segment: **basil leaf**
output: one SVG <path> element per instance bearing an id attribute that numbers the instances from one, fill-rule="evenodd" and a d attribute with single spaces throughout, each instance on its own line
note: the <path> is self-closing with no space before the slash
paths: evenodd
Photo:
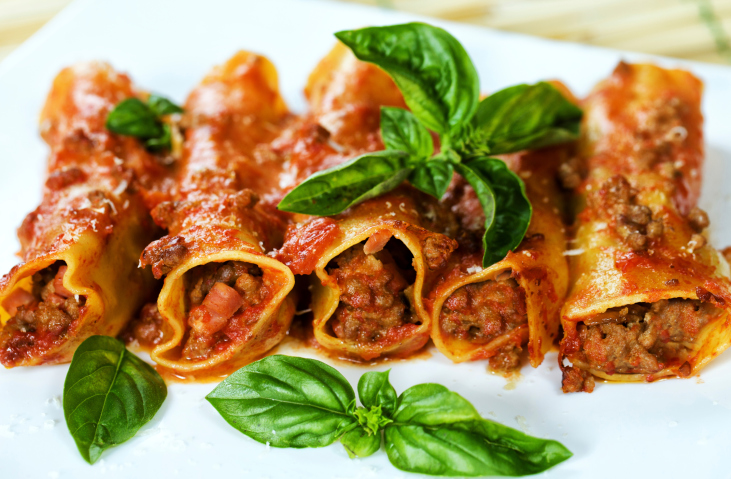
<path id="1" fill-rule="evenodd" d="M 183 113 L 183 109 L 168 99 L 154 94 L 151 94 L 148 99 L 148 106 L 158 117 L 173 114 L 179 113 Z"/>
<path id="2" fill-rule="evenodd" d="M 454 168 L 451 163 L 443 160 L 435 159 L 415 165 L 414 169 L 409 176 L 408 181 L 416 188 L 439 199 L 445 194 L 451 182 L 453 176 Z"/>
<path id="3" fill-rule="evenodd" d="M 345 378 L 335 369 L 319 361 L 303 358 L 276 355 L 270 356 L 241 368 L 217 386 L 206 398 L 229 424 L 256 441 L 278 447 L 320 447 L 329 445 L 344 433 L 356 426 L 357 422 L 351 411 L 355 401 L 354 391 Z"/>
<path id="4" fill-rule="evenodd" d="M 172 148 L 171 147 L 171 130 L 169 124 L 163 124 L 163 133 L 161 137 L 157 138 L 150 138 L 145 141 L 145 145 L 149 150 L 154 151 L 158 151 Z"/>
<path id="5" fill-rule="evenodd" d="M 406 151 L 415 159 L 427 159 L 431 157 L 433 153 L 433 141 L 429 132 L 416 118 L 412 113 L 404 109 L 392 107 L 381 107 L 380 124 L 382 139 L 387 149 Z"/>
<path id="6" fill-rule="evenodd" d="M 485 214 L 485 232 L 483 238 L 484 255 L 483 260 L 483 267 L 487 267 L 503 259 L 508 252 L 514 249 L 519 245 L 526 233 L 532 214 L 532 207 L 526 195 L 524 183 L 515 173 L 511 171 L 503 161 L 492 158 L 475 158 L 463 164 L 456 164 L 455 168 L 473 187 L 482 206 Z"/>
<path id="7" fill-rule="evenodd" d="M 422 23 L 408 23 L 396 25 L 337 32 L 336 37 L 349 47 L 358 59 L 376 64 L 387 72 L 394 79 L 412 112 L 424 126 L 439 133 L 452 133 L 470 121 L 477 107 L 479 96 L 479 80 L 478 75 L 468 55 L 460 43 L 451 35 L 443 29 Z"/>
<path id="8" fill-rule="evenodd" d="M 520 431 L 486 419 L 482 419 L 478 421 L 469 421 L 451 426 L 459 430 L 467 431 L 478 436 L 486 443 L 506 448 L 500 456 L 506 463 L 510 464 L 510 470 L 509 475 L 524 474 L 533 474 L 544 471 L 572 457 L 571 451 L 558 441 L 530 436 Z"/>
<path id="9" fill-rule="evenodd" d="M 582 110 L 567 99 L 553 86 L 544 81 L 533 85 L 520 84 L 497 92 L 480 102 L 475 119 L 475 137 L 477 142 L 486 144 L 488 154 L 495 155 L 529 149 L 535 149 L 555 144 L 576 140 L 579 135 L 580 122 L 582 117 Z"/>
<path id="10" fill-rule="evenodd" d="M 347 432 L 341 437 L 340 441 L 351 459 L 355 457 L 366 457 L 371 455 L 380 449 L 382 436 L 380 431 L 374 434 L 369 432 L 362 428 L 358 427 Z"/>
<path id="11" fill-rule="evenodd" d="M 387 192 L 397 187 L 408 175 L 411 171 L 408 154 L 394 150 L 387 150 L 362 155 L 343 164 L 315 174 L 310 177 L 287 194 L 278 205 L 278 209 L 291 212 L 322 216 L 335 215 L 354 205 Z"/>
<path id="12" fill-rule="evenodd" d="M 441 385 L 432 383 L 427 383 L 414 386 L 404 391 L 398 399 L 397 406 L 392 417 L 395 423 L 405 423 L 432 426 L 468 420 L 481 419 L 481 417 L 474 407 L 465 399 Z"/>
<path id="13" fill-rule="evenodd" d="M 555 441 L 531 437 L 513 429 L 483 419 L 469 402 L 457 394 L 438 384 L 422 384 L 409 389 L 400 396 L 394 418 L 394 424 L 387 426 L 385 433 L 386 449 L 389 459 L 394 466 L 404 471 L 449 476 L 518 475 L 532 474 L 543 471 L 571 457 L 571 453 L 562 445 Z"/>
<path id="14" fill-rule="evenodd" d="M 544 471 L 564 461 L 572 456 L 571 452 L 558 442 L 531 437 L 514 430 L 511 434 L 524 436 L 523 441 L 512 441 L 504 436 L 487 434 L 495 423 L 485 420 L 479 420 L 429 427 L 414 425 L 400 425 L 388 427 L 385 431 L 386 451 L 390 461 L 396 467 L 404 471 L 434 475 L 455 476 L 515 476 L 533 474 Z M 511 429 L 503 426 L 503 430 Z"/>
<path id="15" fill-rule="evenodd" d="M 386 417 L 390 418 L 395 410 L 397 398 L 397 393 L 389 381 L 389 376 L 390 370 L 382 372 L 371 371 L 363 374 L 360 379 L 358 385 L 358 394 L 360 401 L 366 409 L 370 409 L 374 407 L 380 406 L 383 413 Z"/>
<path id="16" fill-rule="evenodd" d="M 64 383 L 63 406 L 66 423 L 82 457 L 91 464 L 97 461 L 104 450 L 122 443 L 133 437 L 144 424 L 151 420 L 166 398 L 167 390 L 164 381 L 152 367 L 128 351 L 120 341 L 107 336 L 92 336 L 85 340 L 75 352 Z"/>
<path id="17" fill-rule="evenodd" d="M 158 138 L 164 135 L 163 127 L 150 107 L 137 98 L 128 98 L 119 103 L 109 114 L 106 121 L 106 128 L 110 131 L 118 134 L 140 138 Z"/>

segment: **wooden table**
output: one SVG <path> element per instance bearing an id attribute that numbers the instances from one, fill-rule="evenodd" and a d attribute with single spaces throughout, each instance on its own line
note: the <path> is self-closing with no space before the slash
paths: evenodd
<path id="1" fill-rule="evenodd" d="M 359 3 L 412 12 L 425 15 L 557 39 L 716 63 L 731 63 L 731 49 L 727 32 L 731 32 L 731 0 L 349 0 Z M 5 57 L 72 0 L 0 0 L 0 59 Z"/>

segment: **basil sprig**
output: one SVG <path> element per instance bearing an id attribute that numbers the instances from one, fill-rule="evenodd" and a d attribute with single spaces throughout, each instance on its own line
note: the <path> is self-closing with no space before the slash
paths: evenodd
<path id="1" fill-rule="evenodd" d="M 152 94 L 146 103 L 137 98 L 128 98 L 119 103 L 109 114 L 106 121 L 106 128 L 111 132 L 127 136 L 131 136 L 141 139 L 149 150 L 157 151 L 171 148 L 171 132 L 169 124 L 161 122 L 161 117 L 172 114 L 182 113 L 183 109 L 166 98 Z"/>
<path id="2" fill-rule="evenodd" d="M 532 437 L 513 429 L 482 418 L 466 399 L 438 384 L 422 384 L 407 389 L 399 397 L 388 379 L 388 372 L 367 372 L 359 380 L 358 393 L 362 406 L 357 406 L 355 393 L 345 378 L 335 369 L 317 360 L 277 355 L 263 359 L 240 369 L 216 387 L 206 398 L 229 424 L 254 440 L 276 447 L 323 447 L 339 440 L 351 457 L 367 457 L 378 451 L 383 443 L 390 462 L 403 471 L 445 476 L 524 475 L 544 471 L 568 459 L 573 454 L 558 442 Z"/>
<path id="3" fill-rule="evenodd" d="M 574 140 L 578 137 L 582 112 L 549 83 L 508 87 L 479 102 L 479 78 L 470 58 L 456 39 L 442 29 L 421 22 L 340 32 L 335 34 L 361 60 L 376 64 L 390 74 L 400 89 L 411 111 L 390 107 L 381 109 L 381 134 L 386 150 L 361 156 L 346 163 L 313 175 L 287 194 L 277 207 L 281 210 L 319 216 L 335 215 L 352 206 L 393 189 L 406 179 L 416 188 L 439 199 L 444 195 L 456 170 L 474 187 L 485 214 L 485 225 L 483 266 L 487 267 L 501 259 L 520 244 L 528 228 L 532 211 L 522 180 L 500 161 L 488 156 L 542 147 Z M 430 129 L 440 136 L 441 151 L 435 155 Z"/>
<path id="4" fill-rule="evenodd" d="M 85 340 L 75 352 L 64 383 L 63 407 L 66 423 L 81 455 L 90 465 L 98 460 L 104 450 L 122 443 L 133 437 L 142 426 L 152 419 L 161 406 L 167 395 L 167 388 L 162 378 L 153 368 L 128 351 L 120 341 L 107 336 L 92 336 Z"/>

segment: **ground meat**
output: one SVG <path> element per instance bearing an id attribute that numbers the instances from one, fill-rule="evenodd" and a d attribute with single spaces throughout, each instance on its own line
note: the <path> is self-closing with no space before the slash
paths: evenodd
<path id="1" fill-rule="evenodd" d="M 445 302 L 441 312 L 440 319 L 442 329 L 448 334 L 478 344 L 485 344 L 527 322 L 525 291 L 510 277 L 510 273 L 506 272 L 500 275 L 499 279 L 466 285 L 456 290 Z"/>
<path id="2" fill-rule="evenodd" d="M 365 343 L 376 342 L 385 337 L 391 328 L 397 328 L 406 323 L 413 323 L 418 320 L 411 311 L 407 297 L 408 279 L 409 273 L 398 266 L 388 247 L 372 255 L 365 255 L 362 245 L 357 245 L 340 254 L 334 261 L 328 272 L 336 280 L 341 291 L 340 302 L 331 321 L 333 332 L 338 338 Z"/>
<path id="3" fill-rule="evenodd" d="M 703 235 L 699 234 L 693 234 L 687 245 L 688 251 L 692 253 L 706 245 L 707 241 Z"/>
<path id="4" fill-rule="evenodd" d="M 153 275 L 158 279 L 172 271 L 185 257 L 188 251 L 183 238 L 178 236 L 167 236 L 154 242 L 143 251 L 141 263 L 143 266 L 148 265 L 152 266 Z"/>
<path id="5" fill-rule="evenodd" d="M 22 304 L 13 306 L 14 314 L 7 322 L 0 333 L 0 348 L 5 350 L 28 349 L 32 347 L 39 338 L 53 341 L 65 335 L 70 325 L 81 316 L 85 303 L 85 297 L 74 295 L 63 286 L 62 281 L 67 268 L 62 262 L 58 262 L 34 274 L 32 278 L 33 282 L 32 292 Z M 13 353 L 22 356 L 23 352 L 17 351 Z M 12 309 L 3 304 L 7 311 Z"/>
<path id="6" fill-rule="evenodd" d="M 422 242 L 422 251 L 428 268 L 432 271 L 436 270 L 446 265 L 447 260 L 455 248 L 455 244 L 446 238 L 442 237 L 428 236 Z"/>
<path id="7" fill-rule="evenodd" d="M 519 345 L 511 344 L 500 349 L 497 354 L 489 358 L 489 365 L 491 370 L 499 372 L 508 372 L 516 370 L 520 366 L 522 349 Z"/>
<path id="8" fill-rule="evenodd" d="M 659 238 L 663 235 L 664 229 L 663 224 L 661 220 L 653 220 L 647 225 L 646 230 L 647 233 L 646 236 L 651 239 L 655 239 Z"/>
<path id="9" fill-rule="evenodd" d="M 589 393 L 593 392 L 595 385 L 594 377 L 588 372 L 575 367 L 570 367 L 566 368 L 563 368 L 562 389 L 564 393 L 577 392 L 585 392 Z"/>
<path id="10" fill-rule="evenodd" d="M 640 233 L 634 232 L 627 235 L 625 239 L 626 244 L 634 251 L 642 251 L 647 249 L 648 240 L 646 236 Z"/>
<path id="11" fill-rule="evenodd" d="M 646 205 L 628 204 L 623 204 L 618 207 L 625 221 L 640 225 L 646 226 L 652 220 L 652 212 Z"/>
<path id="12" fill-rule="evenodd" d="M 576 359 L 585 363 L 588 367 L 610 373 L 628 373 L 651 374 L 659 372 L 672 361 L 684 360 L 701 329 L 720 314 L 720 310 L 711 304 L 695 300 L 677 299 L 659 301 L 650 305 L 645 303 L 610 310 L 578 326 L 582 349 Z"/>
<path id="13" fill-rule="evenodd" d="M 687 219 L 689 224 L 695 231 L 699 233 L 701 232 L 710 225 L 710 222 L 707 213 L 700 208 L 694 207 L 689 213 Z"/>
<path id="14" fill-rule="evenodd" d="M 262 284 L 262 271 L 254 265 L 237 261 L 229 261 L 224 263 L 211 263 L 197 267 L 186 273 L 186 280 L 188 287 L 187 293 L 192 307 L 200 305 L 215 283 L 220 282 L 237 290 L 241 295 L 246 297 L 250 305 L 258 304 L 262 298 L 257 296 Z"/>
<path id="15" fill-rule="evenodd" d="M 141 344 L 148 347 L 157 345 L 161 343 L 163 339 L 163 319 L 155 303 L 145 304 L 138 317 L 131 322 L 125 332 L 121 335 L 125 342 L 136 340 Z"/>
<path id="16" fill-rule="evenodd" d="M 190 326 L 189 337 L 183 349 L 183 356 L 190 360 L 206 358 L 217 343 L 229 341 L 222 331 L 237 312 L 260 304 L 266 296 L 266 291 L 263 287 L 263 273 L 257 266 L 237 261 L 229 261 L 224 263 L 210 263 L 193 269 L 186 273 L 186 295 L 189 309 L 188 324 Z M 222 317 L 219 313 L 220 307 L 224 309 L 226 305 L 221 303 L 221 291 L 235 297 L 236 306 L 232 313 L 228 311 Z M 206 303 L 206 299 L 213 288 L 217 296 Z M 217 283 L 222 284 L 214 289 Z"/>
<path id="17" fill-rule="evenodd" d="M 76 183 L 83 182 L 86 178 L 85 174 L 79 167 L 73 166 L 69 166 L 55 171 L 51 173 L 46 181 L 46 187 L 52 190 L 60 190 L 68 187 Z"/>
<path id="18" fill-rule="evenodd" d="M 615 218 L 615 229 L 619 235 L 623 237 L 627 245 L 634 251 L 644 251 L 649 245 L 649 239 L 656 239 L 661 237 L 664 229 L 662 219 L 652 219 L 652 212 L 649 207 L 637 203 L 636 193 L 624 176 L 617 175 L 608 179 L 602 186 L 598 194 L 602 202 L 601 208 L 609 212 Z"/>

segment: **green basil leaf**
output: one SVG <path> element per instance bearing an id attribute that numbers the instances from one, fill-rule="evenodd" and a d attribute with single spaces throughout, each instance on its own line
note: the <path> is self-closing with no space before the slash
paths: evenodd
<path id="1" fill-rule="evenodd" d="M 322 216 L 335 215 L 354 205 L 387 192 L 397 187 L 410 173 L 409 155 L 403 152 L 394 150 L 387 150 L 362 155 L 343 164 L 315 174 L 310 177 L 287 194 L 278 205 L 278 209 L 291 212 Z"/>
<path id="2" fill-rule="evenodd" d="M 535 149 L 555 144 L 576 140 L 579 135 L 580 122 L 582 117 L 582 110 L 567 99 L 553 86 L 544 81 L 533 85 L 520 84 L 497 92 L 481 101 L 475 117 L 475 137 L 478 144 L 486 145 L 488 154 L 495 155 L 529 149 Z"/>
<path id="3" fill-rule="evenodd" d="M 385 433 L 386 452 L 392 465 L 403 471 L 433 475 L 454 476 L 515 476 L 533 474 L 544 471 L 571 457 L 571 452 L 558 442 L 531 437 L 514 430 L 507 438 L 500 435 L 492 435 L 497 431 L 492 429 L 493 423 L 484 419 L 431 427 L 415 425 L 397 425 L 386 428 Z M 504 426 L 497 425 L 502 433 L 511 429 Z M 519 435 L 523 436 L 523 440 L 510 440 Z"/>
<path id="4" fill-rule="evenodd" d="M 398 399 L 397 407 L 392 417 L 395 423 L 404 423 L 428 426 L 433 426 L 469 420 L 482 419 L 472 404 L 458 394 L 441 385 L 432 383 L 427 383 L 414 386 L 404 391 Z"/>
<path id="5" fill-rule="evenodd" d="M 169 124 L 162 124 L 163 132 L 162 136 L 158 138 L 150 138 L 145 141 L 145 145 L 149 150 L 154 151 L 158 151 L 172 148 L 171 147 L 171 130 Z"/>
<path id="6" fill-rule="evenodd" d="M 352 408 L 355 402 L 355 394 L 347 380 L 335 369 L 319 361 L 304 358 L 274 355 L 248 365 L 238 370 L 217 386 L 206 398 L 230 425 L 255 440 L 276 447 L 320 447 L 330 445 L 343 434 L 357 425 L 357 420 L 352 414 Z"/>
<path id="7" fill-rule="evenodd" d="M 447 190 L 451 182 L 453 176 L 454 168 L 451 163 L 443 160 L 436 159 L 420 163 L 415 166 L 408 179 L 411 185 L 424 192 L 433 196 L 439 200 Z"/>
<path id="8" fill-rule="evenodd" d="M 166 385 L 158 373 L 149 365 L 128 351 L 120 341 L 107 336 L 92 336 L 85 340 L 75 352 L 64 383 L 63 406 L 66 423 L 82 457 L 91 464 L 97 461 L 103 451 L 122 443 L 133 437 L 144 424 L 151 420 L 161 406 L 167 395 Z"/>
<path id="9" fill-rule="evenodd" d="M 164 133 L 162 125 L 153 111 L 147 105 L 137 98 L 128 98 L 119 103 L 109 114 L 106 121 L 106 128 L 113 133 L 140 138 L 160 138 Z"/>
<path id="10" fill-rule="evenodd" d="M 454 164 L 455 170 L 472 186 L 479 201 L 482 207 L 483 213 L 485 217 L 485 227 L 486 231 L 483 237 L 483 246 L 484 248 L 487 231 L 494 222 L 496 209 L 496 198 L 491 183 L 484 179 L 474 171 L 463 163 Z M 487 264 L 488 252 L 485 248 L 483 259 L 483 265 Z"/>
<path id="11" fill-rule="evenodd" d="M 341 437 L 340 441 L 351 459 L 355 457 L 366 457 L 371 455 L 380 449 L 382 436 L 380 431 L 374 434 L 369 432 L 362 428 L 358 427 L 347 432 Z"/>
<path id="12" fill-rule="evenodd" d="M 351 49 L 357 58 L 377 65 L 389 73 L 400 89 L 409 108 L 424 126 L 439 133 L 450 133 L 458 130 L 472 119 L 479 100 L 479 80 L 478 75 L 468 55 L 460 43 L 451 35 L 443 29 L 422 23 L 404 24 L 337 32 L 335 36 Z"/>
<path id="13" fill-rule="evenodd" d="M 435 475 L 458 476 L 507 475 L 511 476 L 531 474 L 543 471 L 571 457 L 571 453 L 562 445 L 555 441 L 531 437 L 511 428 L 483 419 L 469 402 L 457 394 L 438 384 L 422 384 L 408 389 L 399 398 L 393 424 L 387 426 L 385 430 L 386 449 L 389 459 L 394 466 L 405 471 Z"/>
<path id="14" fill-rule="evenodd" d="M 514 249 L 519 245 L 526 233 L 532 214 L 532 207 L 527 197 L 523 181 L 500 160 L 492 158 L 475 158 L 466 163 L 454 165 L 458 172 L 472 185 L 483 208 L 485 215 L 485 233 L 483 237 L 484 254 L 483 259 L 483 267 L 487 267 L 503 259 L 508 252 Z"/>
<path id="15" fill-rule="evenodd" d="M 150 108 L 158 117 L 173 114 L 179 113 L 183 113 L 183 109 L 168 99 L 154 94 L 151 94 L 148 99 L 148 104 Z"/>
<path id="16" fill-rule="evenodd" d="M 393 415 L 396 405 L 397 395 L 395 390 L 389 381 L 389 376 L 390 370 L 382 372 L 371 371 L 363 374 L 360 379 L 358 385 L 358 394 L 360 401 L 366 409 L 370 409 L 374 407 L 380 406 L 384 415 L 389 418 Z"/>
<path id="17" fill-rule="evenodd" d="M 421 160 L 431 158 L 434 149 L 432 137 L 429 132 L 416 118 L 412 113 L 404 109 L 392 107 L 381 107 L 380 124 L 382 139 L 387 149 L 398 150 L 404 151 L 410 154 L 413 158 Z"/>
<path id="18" fill-rule="evenodd" d="M 572 457 L 571 451 L 558 441 L 530 436 L 520 431 L 486 419 L 482 419 L 478 421 L 471 421 L 454 425 L 459 429 L 478 435 L 484 442 L 506 448 L 502 455 L 506 463 L 511 463 L 512 470 L 510 475 L 523 474 L 534 474 L 548 469 Z"/>

